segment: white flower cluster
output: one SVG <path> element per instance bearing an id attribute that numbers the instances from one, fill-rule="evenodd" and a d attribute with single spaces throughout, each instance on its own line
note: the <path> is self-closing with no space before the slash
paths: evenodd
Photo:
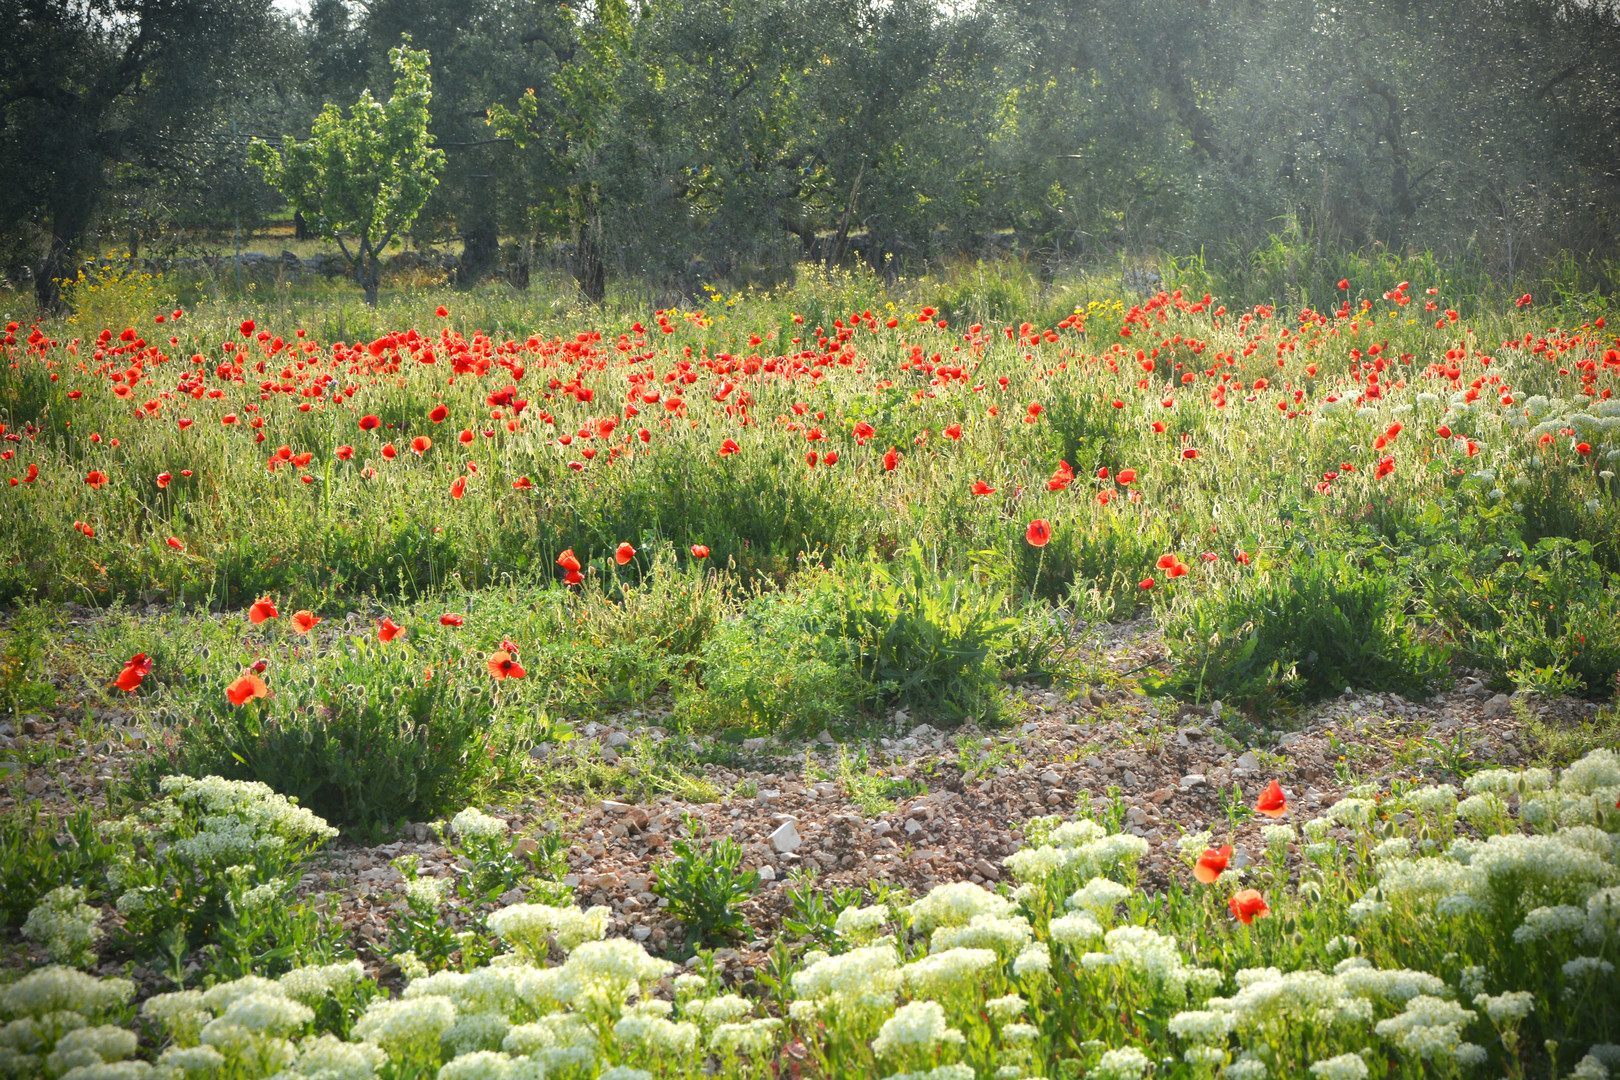
<path id="1" fill-rule="evenodd" d="M 551 939 L 565 952 L 571 952 L 583 943 L 601 939 L 605 934 L 611 910 L 603 905 L 582 911 L 574 907 L 556 907 L 539 904 L 516 904 L 492 913 L 488 918 L 488 925 L 492 931 L 520 952 L 537 961 L 545 959 Z"/>
<path id="2" fill-rule="evenodd" d="M 481 841 L 498 840 L 506 835 L 508 827 L 505 821 L 484 813 L 475 807 L 468 807 L 457 813 L 450 823 L 450 829 L 457 838 L 465 842 L 470 840 Z"/>
<path id="3" fill-rule="evenodd" d="M 916 997 L 947 997 L 964 995 L 972 992 L 982 983 L 986 972 L 998 965 L 999 961 L 995 951 L 979 948 L 951 948 L 921 958 L 901 969 L 906 985 Z"/>
<path id="4" fill-rule="evenodd" d="M 200 856 L 214 857 L 239 847 L 243 858 L 230 859 L 226 865 L 244 862 L 264 844 L 264 838 L 273 837 L 285 844 L 325 841 L 338 835 L 324 820 L 261 783 L 225 780 L 215 775 L 199 779 L 176 775 L 163 778 L 160 791 L 177 807 L 201 816 L 202 828 L 192 845 Z"/>
<path id="5" fill-rule="evenodd" d="M 902 1006 L 882 1024 L 878 1036 L 872 1043 L 872 1050 L 880 1057 L 907 1052 L 930 1053 L 944 1042 L 959 1044 L 965 1040 L 960 1032 L 947 1026 L 944 1008 L 937 1001 L 924 1000 L 912 1002 Z"/>
<path id="6" fill-rule="evenodd" d="M 866 944 L 875 938 L 882 927 L 889 921 L 890 915 L 887 906 L 879 905 L 863 907 L 851 905 L 840 911 L 835 921 L 834 931 L 840 938 L 855 944 Z"/>
<path id="7" fill-rule="evenodd" d="M 1174 998 L 1182 995 L 1192 973 L 1182 959 L 1174 937 L 1162 935 L 1148 927 L 1134 926 L 1117 927 L 1103 935 L 1107 952 L 1086 953 L 1081 958 L 1082 965 L 1089 968 L 1117 966 L 1142 977 Z"/>
<path id="8" fill-rule="evenodd" d="M 1087 1073 L 1088 1077 L 1097 1080 L 1139 1080 L 1152 1064 L 1151 1059 L 1141 1050 L 1135 1047 L 1106 1050 L 1094 1067 Z"/>
<path id="9" fill-rule="evenodd" d="M 358 959 L 334 964 L 301 967 L 288 972 L 279 979 L 280 991 L 291 999 L 312 1007 L 329 995 L 343 995 L 357 988 L 365 978 L 364 968 Z"/>
<path id="10" fill-rule="evenodd" d="M 86 967 L 94 958 L 94 946 L 101 935 L 99 911 L 84 903 L 85 890 L 74 886 L 63 886 L 46 893 L 28 915 L 22 929 L 24 936 L 41 945 L 54 963 Z"/>
<path id="11" fill-rule="evenodd" d="M 12 1018 L 41 1018 L 56 1013 L 77 1013 L 90 1018 L 102 1016 L 127 1004 L 134 994 L 134 984 L 128 980 L 116 978 L 99 979 L 68 967 L 54 965 L 34 970 L 0 991 L 0 1014 Z"/>
<path id="12" fill-rule="evenodd" d="M 1002 861 L 1020 880 L 1038 884 L 1057 874 L 1081 878 L 1103 876 L 1132 865 L 1148 852 L 1147 840 L 1127 834 L 1109 834 L 1097 823 L 1083 819 L 1064 823 L 1051 830 L 1044 843 L 1024 848 Z"/>
<path id="13" fill-rule="evenodd" d="M 406 898 L 411 905 L 426 910 L 436 910 L 443 904 L 446 894 L 453 889 L 454 883 L 450 878 L 419 877 L 407 881 L 405 886 Z"/>
<path id="14" fill-rule="evenodd" d="M 844 1008 L 884 1007 L 890 1004 L 901 982 L 900 957 L 892 945 L 884 944 L 854 949 L 847 953 L 815 960 L 791 976 L 792 989 L 799 999 Z"/>
<path id="15" fill-rule="evenodd" d="M 1474 1019 L 1476 1014 L 1453 1001 L 1421 993 L 1412 998 L 1400 1014 L 1377 1023 L 1374 1029 L 1379 1036 L 1395 1043 L 1403 1050 L 1416 1057 L 1427 1059 L 1449 1057 L 1460 1045 L 1462 1028 Z"/>
<path id="16" fill-rule="evenodd" d="M 1012 909 L 1012 903 L 970 882 L 958 882 L 938 886 L 908 907 L 914 929 L 920 933 L 928 933 L 936 927 L 947 926 L 965 926 L 978 916 L 1006 917 Z"/>
<path id="17" fill-rule="evenodd" d="M 1126 901 L 1132 895 L 1129 887 L 1107 878 L 1098 876 L 1090 879 L 1086 884 L 1069 896 L 1067 903 L 1069 907 L 1089 911 L 1100 920 L 1110 921 L 1118 905 Z"/>
<path id="18" fill-rule="evenodd" d="M 977 915 L 965 926 L 938 926 L 931 935 L 930 950 L 936 952 L 957 948 L 990 949 L 1004 959 L 1009 959 L 1021 951 L 1033 936 L 1029 923 L 1023 916 L 1000 917 L 992 915 Z"/>
<path id="19" fill-rule="evenodd" d="M 1310 1067 L 1311 1073 L 1323 1080 L 1365 1080 L 1369 1074 L 1366 1062 L 1357 1054 L 1347 1053 L 1315 1062 Z"/>
<path id="20" fill-rule="evenodd" d="M 447 998 L 425 995 L 394 1000 L 380 999 L 372 1001 L 354 1025 L 353 1034 L 357 1040 L 378 1046 L 392 1060 L 404 1062 L 426 1060 L 437 1056 L 442 1038 L 455 1022 L 456 1008 Z"/>

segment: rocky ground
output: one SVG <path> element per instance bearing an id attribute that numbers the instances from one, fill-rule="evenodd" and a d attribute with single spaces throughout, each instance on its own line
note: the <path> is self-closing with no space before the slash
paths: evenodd
<path id="1" fill-rule="evenodd" d="M 999 882 L 1003 858 L 1018 848 L 1025 820 L 1040 814 L 1117 816 L 1125 829 L 1150 841 L 1141 879 L 1149 890 L 1182 873 L 1176 843 L 1184 831 L 1231 832 L 1237 866 L 1261 856 L 1260 823 L 1242 812 L 1273 777 L 1282 784 L 1296 821 L 1317 815 L 1355 784 L 1405 780 L 1458 781 L 1458 768 L 1526 764 L 1525 717 L 1571 722 L 1589 715 L 1593 707 L 1573 700 L 1516 702 L 1488 690 L 1473 672 L 1459 672 L 1454 689 L 1422 703 L 1391 694 L 1346 694 L 1287 720 L 1287 731 L 1254 727 L 1240 716 L 1143 696 L 1126 677 L 1162 655 L 1150 624 L 1110 627 L 1094 658 L 1095 686 L 1059 689 L 1017 688 L 1021 716 L 1009 728 L 941 730 L 896 711 L 885 734 L 842 745 L 825 733 L 806 742 L 747 740 L 720 764 L 698 766 L 690 789 L 718 794 L 716 801 L 688 801 L 671 794 L 636 803 L 581 790 L 565 780 L 584 760 L 633 762 L 636 750 L 669 738 L 657 709 L 637 711 L 580 727 L 580 739 L 535 760 L 536 784 L 513 805 L 482 808 L 506 819 L 517 836 L 561 830 L 566 846 L 567 884 L 581 906 L 607 904 L 615 912 L 610 933 L 627 934 L 657 952 L 681 943 L 681 928 L 650 888 L 673 839 L 696 832 L 733 837 L 764 884 L 742 907 L 752 935 L 718 957 L 738 977 L 768 950 L 790 909 L 786 893 L 793 879 L 812 872 L 823 890 L 885 882 L 920 893 L 945 881 Z M 60 812 L 73 802 L 102 802 L 107 788 L 149 745 L 130 714 L 84 711 L 0 724 L 0 771 L 10 774 L 0 812 L 23 799 Z M 425 876 L 453 876 L 454 860 L 435 823 L 416 823 L 390 843 L 365 847 L 339 840 L 324 853 L 299 886 L 305 893 L 334 895 L 361 959 L 387 979 L 387 918 L 401 905 L 402 880 L 390 860 L 414 854 Z M 521 886 L 502 900 L 522 900 Z M 15 929 L 6 944 L 21 949 Z"/>

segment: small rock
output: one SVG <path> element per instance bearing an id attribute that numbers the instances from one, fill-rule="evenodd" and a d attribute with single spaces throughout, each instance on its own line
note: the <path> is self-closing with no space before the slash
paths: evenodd
<path id="1" fill-rule="evenodd" d="M 835 740 L 828 730 L 824 729 L 816 735 L 816 741 L 825 745 L 832 745 Z"/>
<path id="2" fill-rule="evenodd" d="M 645 942 L 652 932 L 652 928 L 644 925 L 636 925 L 632 927 L 630 932 L 633 939 L 639 942 Z"/>
<path id="3" fill-rule="evenodd" d="M 1051 769 L 1047 769 L 1040 774 L 1040 778 L 1043 783 L 1049 786 L 1055 786 L 1059 784 L 1062 778 L 1058 773 Z"/>
<path id="4" fill-rule="evenodd" d="M 615 731 L 608 735 L 605 741 L 607 746 L 616 748 L 627 745 L 630 741 L 629 735 L 621 731 Z"/>
<path id="5" fill-rule="evenodd" d="M 762 806 L 768 806 L 780 800 L 781 794 L 780 789 L 761 789 L 756 798 L 757 803 Z"/>
<path id="6" fill-rule="evenodd" d="M 763 882 L 770 882 L 776 880 L 776 873 L 774 868 L 768 864 L 763 864 L 758 871 L 759 879 Z"/>
<path id="7" fill-rule="evenodd" d="M 1304 734 L 1296 732 L 1290 732 L 1282 735 L 1278 740 L 1278 746 L 1282 749 L 1287 749 L 1303 743 L 1306 739 Z"/>
<path id="8" fill-rule="evenodd" d="M 919 832 L 924 828 L 923 824 L 914 818 L 907 818 L 904 823 L 903 828 L 908 835 L 914 835 Z"/>
<path id="9" fill-rule="evenodd" d="M 1245 751 L 1237 760 L 1235 764 L 1237 768 L 1253 771 L 1258 771 L 1261 767 L 1261 763 L 1257 756 L 1251 751 Z"/>
<path id="10" fill-rule="evenodd" d="M 599 754 L 603 761 L 611 764 L 617 761 L 620 755 L 618 751 L 608 746 L 604 745 L 600 747 Z"/>
<path id="11" fill-rule="evenodd" d="M 1126 821 L 1133 825 L 1146 825 L 1149 821 L 1147 813 L 1141 808 L 1137 806 L 1132 806 L 1127 809 L 1125 816 Z"/>
<path id="12" fill-rule="evenodd" d="M 631 804 L 609 800 L 603 800 L 600 804 L 601 809 L 605 813 L 620 815 L 626 814 L 635 808 Z"/>
<path id="13" fill-rule="evenodd" d="M 1185 790 L 1206 785 L 1208 780 L 1204 775 L 1195 773 L 1184 776 L 1180 782 L 1180 787 Z"/>
<path id="14" fill-rule="evenodd" d="M 751 753 L 756 753 L 760 752 L 765 748 L 766 742 L 765 737 L 744 738 L 741 744 L 744 751 Z"/>
<path id="15" fill-rule="evenodd" d="M 802 846 L 803 841 L 793 821 L 789 820 L 782 823 L 769 837 L 771 844 L 776 851 L 783 854 L 792 852 Z"/>
<path id="16" fill-rule="evenodd" d="M 974 870 L 983 877 L 991 881 L 997 881 L 1001 875 L 1000 869 L 992 863 L 982 857 L 974 860 L 972 864 Z"/>
<path id="17" fill-rule="evenodd" d="M 1513 713 L 1511 705 L 1511 700 L 1508 695 L 1499 693 L 1488 699 L 1484 704 L 1482 712 L 1483 717 L 1487 719 L 1507 719 L 1512 717 Z"/>
<path id="18" fill-rule="evenodd" d="M 1021 729 L 1023 734 L 1028 735 L 1034 734 L 1038 729 L 1038 725 L 1033 722 L 1026 722 Z"/>
<path id="19" fill-rule="evenodd" d="M 552 750 L 552 745 L 548 743 L 541 743 L 533 746 L 528 750 L 528 755 L 532 760 L 539 761 L 544 761 L 550 754 Z"/>

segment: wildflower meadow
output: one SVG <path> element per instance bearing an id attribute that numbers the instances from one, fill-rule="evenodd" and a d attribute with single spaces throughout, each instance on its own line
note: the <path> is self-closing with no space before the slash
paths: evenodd
<path id="1" fill-rule="evenodd" d="M 1600 294 L 1491 298 L 1398 264 L 1355 263 L 1329 295 L 1284 305 L 1227 301 L 1188 263 L 1145 292 L 1101 273 L 1041 282 L 1002 264 L 901 281 L 806 267 L 792 289 L 720 289 L 668 306 L 625 295 L 591 308 L 486 292 L 402 291 L 367 309 L 288 296 L 180 299 L 174 280 L 104 281 L 78 316 L 6 323 L 0 379 L 0 595 L 10 604 L 0 681 L 9 715 L 0 839 L 0 1077 L 60 1080 L 634 1080 L 719 1076 L 911 1080 L 1609 1077 L 1620 1065 L 1620 768 L 1614 700 L 1620 668 L 1620 342 Z"/>

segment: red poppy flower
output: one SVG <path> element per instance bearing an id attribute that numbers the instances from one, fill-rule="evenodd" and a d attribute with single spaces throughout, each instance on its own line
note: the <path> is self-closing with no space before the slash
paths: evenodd
<path id="1" fill-rule="evenodd" d="M 98 489 L 109 481 L 110 478 L 103 472 L 99 470 L 92 470 L 85 476 L 85 482 L 93 488 Z"/>
<path id="2" fill-rule="evenodd" d="M 167 545 L 173 549 L 183 552 L 185 549 L 184 543 L 175 537 L 171 536 L 166 541 Z"/>
<path id="3" fill-rule="evenodd" d="M 863 445 L 876 434 L 875 428 L 869 423 L 864 421 L 860 421 L 853 427 L 853 433 L 858 445 Z"/>
<path id="4" fill-rule="evenodd" d="M 465 495 L 465 477 L 457 477 L 453 482 L 451 486 L 450 493 L 453 499 L 460 500 Z"/>
<path id="5" fill-rule="evenodd" d="M 126 692 L 133 692 L 139 686 L 146 675 L 150 673 L 153 667 L 153 662 L 143 653 L 139 653 L 128 660 L 114 683 L 117 688 Z"/>
<path id="6" fill-rule="evenodd" d="M 424 455 L 432 446 L 432 440 L 426 436 L 417 436 L 412 441 L 410 445 L 411 451 L 419 456 Z"/>
<path id="7" fill-rule="evenodd" d="M 1062 491 L 1071 486 L 1075 478 L 1071 466 L 1065 461 L 1060 461 L 1060 464 L 1049 479 L 1047 485 L 1049 491 Z"/>
<path id="8" fill-rule="evenodd" d="M 1031 521 L 1026 529 L 1026 542 L 1037 548 L 1046 546 L 1051 536 L 1051 527 L 1049 521 L 1038 518 Z"/>
<path id="9" fill-rule="evenodd" d="M 1245 925 L 1251 924 L 1255 918 L 1269 916 L 1270 910 L 1259 891 L 1251 888 L 1239 891 L 1229 899 L 1229 908 L 1234 916 Z"/>
<path id="10" fill-rule="evenodd" d="M 446 613 L 440 616 L 439 621 L 441 625 L 449 627 L 460 627 L 464 625 L 464 618 L 458 614 Z"/>
<path id="11" fill-rule="evenodd" d="M 294 613 L 291 617 L 290 622 L 295 631 L 306 634 L 313 630 L 322 620 L 307 609 L 303 609 Z"/>
<path id="12" fill-rule="evenodd" d="M 706 546 L 701 544 L 693 544 L 690 550 L 693 557 L 700 559 L 708 557 L 710 553 L 710 549 Z"/>
<path id="13" fill-rule="evenodd" d="M 242 322 L 239 327 L 239 331 L 243 337 L 247 337 L 251 336 L 255 329 L 255 322 L 251 319 L 247 319 Z"/>
<path id="14" fill-rule="evenodd" d="M 900 459 L 900 455 L 895 447 L 891 447 L 883 456 L 883 464 L 886 471 L 893 471 L 896 469 Z"/>
<path id="15" fill-rule="evenodd" d="M 533 482 L 526 475 L 518 478 L 512 485 L 515 490 L 527 490 L 533 488 Z"/>
<path id="16" fill-rule="evenodd" d="M 1151 575 L 1138 583 L 1140 588 L 1146 590 L 1150 590 L 1155 587 L 1156 583 L 1155 579 Z"/>
<path id="17" fill-rule="evenodd" d="M 278 611 L 273 601 L 268 596 L 257 600 L 251 605 L 249 613 L 250 622 L 254 625 L 258 625 L 268 620 L 278 617 Z"/>
<path id="18" fill-rule="evenodd" d="M 1529 306 L 1533 303 L 1532 294 L 1526 293 L 1521 296 L 1516 302 L 1516 306 L 1523 308 Z"/>
<path id="19" fill-rule="evenodd" d="M 567 585 L 576 585 L 580 583 L 584 580 L 583 575 L 578 569 L 570 569 L 565 574 L 563 580 Z"/>
<path id="20" fill-rule="evenodd" d="M 720 456 L 730 456 L 740 453 L 740 447 L 732 439 L 728 438 L 723 441 L 719 450 Z"/>
<path id="21" fill-rule="evenodd" d="M 974 482 L 971 490 L 974 495 L 987 495 L 995 492 L 996 488 L 990 486 L 982 480 Z"/>
<path id="22" fill-rule="evenodd" d="M 1592 449 L 1589 443 L 1585 442 L 1576 443 L 1575 449 L 1577 453 L 1583 456 L 1590 455 Z"/>
<path id="23" fill-rule="evenodd" d="M 166 472 L 160 472 L 156 478 L 157 486 L 161 489 L 165 488 L 170 484 L 172 477 L 170 473 Z"/>
<path id="24" fill-rule="evenodd" d="M 1443 424 L 1436 428 L 1436 433 L 1439 438 L 1450 439 L 1453 433 L 1449 426 Z"/>
<path id="25" fill-rule="evenodd" d="M 1349 290 L 1349 283 L 1347 279 L 1341 279 L 1336 286 L 1341 290 Z"/>
<path id="26" fill-rule="evenodd" d="M 1126 468 L 1120 470 L 1115 477 L 1117 483 L 1127 486 L 1134 482 L 1137 476 L 1137 471 L 1132 468 Z"/>
<path id="27" fill-rule="evenodd" d="M 398 453 L 397 449 L 392 442 L 384 444 L 381 450 L 381 454 L 385 459 L 392 460 L 396 458 Z"/>
<path id="28" fill-rule="evenodd" d="M 429 419 L 435 423 L 442 423 L 448 416 L 449 409 L 441 403 L 433 408 L 429 413 Z"/>
<path id="29" fill-rule="evenodd" d="M 385 643 L 390 642 L 396 638 L 402 636 L 406 633 L 405 629 L 396 624 L 391 618 L 386 616 L 377 622 L 379 641 Z"/>
<path id="30" fill-rule="evenodd" d="M 1167 569 L 1168 576 L 1172 579 L 1178 578 L 1184 576 L 1190 572 L 1189 566 L 1178 559 L 1175 563 Z"/>
<path id="31" fill-rule="evenodd" d="M 1174 554 L 1167 553 L 1160 556 L 1155 563 L 1157 569 L 1167 570 L 1174 566 L 1179 560 Z"/>
<path id="32" fill-rule="evenodd" d="M 1255 807 L 1256 812 L 1272 818 L 1282 817 L 1287 811 L 1286 799 L 1278 782 L 1274 778 L 1262 792 Z"/>
<path id="33" fill-rule="evenodd" d="M 563 551 L 556 559 L 556 564 L 569 572 L 577 572 L 581 570 L 581 564 L 574 553 L 571 548 Z"/>
<path id="34" fill-rule="evenodd" d="M 1194 866 L 1194 875 L 1197 881 L 1204 884 L 1213 884 L 1225 870 L 1233 853 L 1231 845 L 1224 845 L 1219 848 L 1206 848 L 1197 859 Z"/>
<path id="35" fill-rule="evenodd" d="M 960 440 L 962 437 L 962 428 L 960 424 L 952 424 L 945 427 L 943 433 L 949 438 L 953 440 Z"/>
<path id="36" fill-rule="evenodd" d="M 469 429 L 464 429 L 457 438 L 462 445 L 470 445 L 474 440 L 474 433 Z"/>
<path id="37" fill-rule="evenodd" d="M 1199 456 L 1199 451 L 1195 448 L 1188 447 L 1182 450 L 1180 455 L 1183 460 L 1196 460 Z"/>
<path id="38" fill-rule="evenodd" d="M 342 445 L 337 447 L 335 452 L 337 457 L 341 460 L 347 461 L 353 457 L 354 451 L 352 446 L 348 445 Z"/>
<path id="39" fill-rule="evenodd" d="M 250 671 L 244 673 L 226 687 L 226 695 L 233 706 L 241 706 L 250 700 L 267 697 L 269 692 L 266 683 L 256 674 Z"/>
<path id="40" fill-rule="evenodd" d="M 504 650 L 493 653 L 487 662 L 486 666 L 491 676 L 499 681 L 511 678 L 521 679 L 526 675 L 526 671 L 515 658 Z"/>
<path id="41" fill-rule="evenodd" d="M 625 565 L 635 557 L 636 550 L 629 542 L 621 542 L 617 547 L 615 553 L 615 561 L 620 565 Z"/>
<path id="42" fill-rule="evenodd" d="M 517 645 L 508 638 L 504 638 L 499 646 L 500 650 L 504 651 L 510 654 L 514 657 L 518 656 L 520 651 Z"/>
<path id="43" fill-rule="evenodd" d="M 436 316 L 442 318 L 447 317 L 449 313 L 446 307 L 441 305 L 435 308 L 435 312 Z"/>

